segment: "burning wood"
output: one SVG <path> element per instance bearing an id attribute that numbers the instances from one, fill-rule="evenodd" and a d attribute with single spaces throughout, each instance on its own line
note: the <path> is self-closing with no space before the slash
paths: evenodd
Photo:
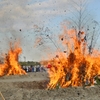
<path id="1" fill-rule="evenodd" d="M 64 31 L 62 35 L 60 35 L 60 39 L 61 41 L 63 36 L 63 40 L 62 42 L 67 48 L 66 52 L 59 52 L 58 57 L 53 58 L 53 60 L 48 61 L 48 71 L 50 79 L 50 81 L 48 85 L 48 88 L 55 88 L 59 83 L 59 87 L 63 87 L 61 88 L 72 86 L 70 87 L 79 86 L 85 86 L 86 84 L 90 85 L 90 86 L 94 84 L 94 78 L 96 75 L 100 75 L 100 56 L 98 51 L 93 51 L 91 55 L 89 52 L 89 50 L 86 41 L 86 36 L 84 32 L 81 33 L 79 37 L 76 32 L 73 30 L 69 30 L 68 32 L 65 28 Z"/>
<path id="2" fill-rule="evenodd" d="M 18 62 L 18 57 L 22 50 L 22 49 L 17 46 L 17 45 L 13 47 L 14 46 L 10 45 L 10 50 L 8 51 L 8 55 L 7 53 L 5 59 L 4 64 L 1 64 L 0 67 L 0 76 L 9 75 L 17 75 L 26 74 L 26 73 L 21 67 Z"/>

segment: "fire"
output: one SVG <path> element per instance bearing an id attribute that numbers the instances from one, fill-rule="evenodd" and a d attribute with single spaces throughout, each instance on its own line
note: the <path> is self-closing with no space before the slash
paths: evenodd
<path id="1" fill-rule="evenodd" d="M 86 84 L 87 83 L 91 85 L 95 84 L 94 83 L 94 78 L 96 75 L 100 75 L 100 56 L 98 51 L 92 51 L 92 53 L 90 53 L 88 49 L 87 44 L 85 37 L 85 33 L 84 32 L 80 32 L 80 34 L 76 34 L 76 31 L 71 29 L 72 30 L 66 30 L 68 29 L 64 28 L 64 32 L 59 36 L 59 39 L 62 41 L 63 45 L 67 47 L 67 49 L 63 52 L 58 52 L 56 57 L 49 61 L 48 62 L 48 71 L 50 79 L 50 81 L 48 85 L 48 88 L 55 88 L 58 84 L 60 88 L 61 86 L 62 88 L 72 86 L 70 87 L 79 86 L 85 86 Z"/>
<path id="2" fill-rule="evenodd" d="M 18 48 L 18 45 L 15 44 L 14 47 L 12 45 L 11 43 L 10 47 L 10 51 L 9 49 L 8 54 L 7 53 L 3 64 L 0 64 L 0 76 L 9 75 L 19 75 L 26 74 L 26 73 L 21 67 L 18 62 L 18 58 L 19 54 L 23 51 L 22 50 L 19 46 Z"/>

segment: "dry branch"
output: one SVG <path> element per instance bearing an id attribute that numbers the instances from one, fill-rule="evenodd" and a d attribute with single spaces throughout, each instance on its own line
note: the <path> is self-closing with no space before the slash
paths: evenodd
<path id="1" fill-rule="evenodd" d="M 0 94 L 2 98 L 2 100 L 6 100 L 5 99 L 2 93 L 0 91 Z"/>

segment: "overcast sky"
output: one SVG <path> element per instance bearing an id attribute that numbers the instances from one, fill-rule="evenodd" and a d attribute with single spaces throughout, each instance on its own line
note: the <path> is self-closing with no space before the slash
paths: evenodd
<path id="1" fill-rule="evenodd" d="M 22 60 L 24 60 L 24 57 L 26 57 L 26 60 L 31 60 L 37 61 L 41 60 L 41 56 L 43 59 L 43 55 L 46 55 L 46 53 L 47 52 L 43 51 L 43 46 L 42 48 L 36 47 L 35 49 L 34 44 L 35 39 L 34 26 L 36 26 L 37 25 L 41 27 L 48 27 L 53 34 L 55 33 L 59 33 L 61 28 L 61 24 L 66 18 L 70 13 L 68 10 L 69 7 L 71 7 L 69 4 L 68 0 L 0 0 L 0 53 L 6 53 L 9 47 L 9 45 L 8 47 L 9 41 L 16 41 L 14 40 L 20 41 L 21 44 L 19 45 L 22 47 L 23 51 L 20 58 Z M 90 0 L 88 8 L 92 10 L 93 14 L 94 17 L 96 21 L 100 22 L 100 0 Z M 79 0 L 74 0 L 77 1 Z"/>

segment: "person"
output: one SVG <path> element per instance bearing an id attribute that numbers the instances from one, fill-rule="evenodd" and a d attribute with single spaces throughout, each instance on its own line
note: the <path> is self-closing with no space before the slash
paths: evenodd
<path id="1" fill-rule="evenodd" d="M 28 66 L 28 71 L 31 72 L 32 72 L 32 67 L 30 66 Z"/>
<path id="2" fill-rule="evenodd" d="M 34 72 L 34 66 L 32 66 L 32 72 Z"/>
<path id="3" fill-rule="evenodd" d="M 49 65 L 48 63 L 47 68 L 51 68 L 52 67 L 50 63 Z"/>
<path id="4" fill-rule="evenodd" d="M 27 65 L 26 68 L 26 72 L 29 72 L 29 69 Z"/>

